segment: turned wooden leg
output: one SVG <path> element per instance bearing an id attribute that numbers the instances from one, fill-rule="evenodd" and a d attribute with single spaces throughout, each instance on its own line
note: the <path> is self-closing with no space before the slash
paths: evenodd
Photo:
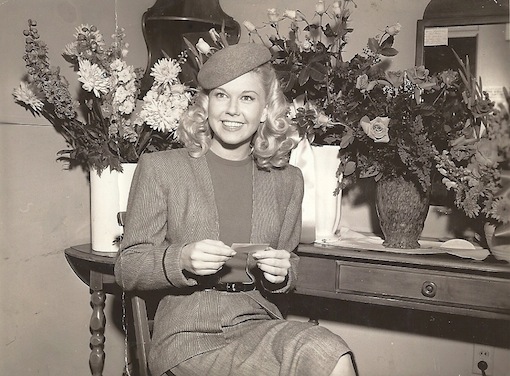
<path id="1" fill-rule="evenodd" d="M 105 338 L 104 333 L 106 320 L 104 311 L 106 296 L 103 290 L 103 283 L 101 274 L 91 271 L 90 274 L 90 280 L 91 298 L 92 314 L 90 322 L 91 339 L 90 337 L 91 353 L 89 359 L 90 368 L 93 376 L 101 376 L 104 368 L 105 356 L 104 348 Z"/>

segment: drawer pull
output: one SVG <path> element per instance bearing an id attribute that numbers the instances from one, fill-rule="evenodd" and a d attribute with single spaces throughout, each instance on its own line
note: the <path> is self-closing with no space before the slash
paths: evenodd
<path id="1" fill-rule="evenodd" d="M 437 286 L 434 282 L 426 281 L 425 281 L 422 286 L 422 290 L 421 291 L 424 296 L 427 297 L 431 298 L 435 296 L 437 291 Z"/>

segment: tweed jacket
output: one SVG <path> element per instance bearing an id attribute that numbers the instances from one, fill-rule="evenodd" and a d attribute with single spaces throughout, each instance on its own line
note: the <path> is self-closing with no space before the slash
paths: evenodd
<path id="1" fill-rule="evenodd" d="M 180 263 L 180 256 L 184 245 L 198 240 L 219 238 L 219 223 L 211 177 L 205 157 L 193 158 L 189 156 L 186 148 L 143 155 L 134 174 L 129 197 L 125 223 L 125 231 L 120 252 L 115 265 L 116 280 L 124 290 L 168 290 L 168 294 L 160 302 L 156 313 L 149 362 L 152 374 L 161 375 L 174 366 L 195 355 L 218 348 L 226 343 L 221 327 L 236 325 L 248 317 L 256 319 L 262 317 L 282 318 L 276 306 L 265 298 L 267 292 L 262 288 L 244 293 L 228 293 L 200 289 L 200 279 L 192 274 L 183 272 Z M 259 170 L 253 163 L 253 205 L 251 243 L 265 243 L 276 249 L 284 249 L 291 252 L 298 246 L 301 228 L 301 205 L 303 194 L 303 180 L 300 170 L 290 165 L 282 169 Z M 298 257 L 292 252 L 290 269 L 286 283 L 274 287 L 273 293 L 287 292 L 295 285 Z M 262 286 L 272 285 L 266 281 Z"/>

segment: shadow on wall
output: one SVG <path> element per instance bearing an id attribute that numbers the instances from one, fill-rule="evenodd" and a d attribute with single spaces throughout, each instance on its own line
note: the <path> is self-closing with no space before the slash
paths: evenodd
<path id="1" fill-rule="evenodd" d="M 453 315 L 394 307 L 378 306 L 360 303 L 297 295 L 290 295 L 288 305 L 285 310 L 288 315 L 302 316 L 319 320 L 335 321 L 346 324 L 378 329 L 382 329 L 409 334 L 414 334 L 472 343 L 484 344 L 496 347 L 510 348 L 510 326 L 506 320 L 483 319 L 457 315 Z"/>

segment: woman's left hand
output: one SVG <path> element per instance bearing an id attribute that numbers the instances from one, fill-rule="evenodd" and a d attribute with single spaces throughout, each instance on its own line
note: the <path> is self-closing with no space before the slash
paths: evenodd
<path id="1" fill-rule="evenodd" d="M 283 250 L 276 250 L 270 247 L 265 250 L 253 253 L 253 257 L 257 262 L 258 268 L 262 270 L 265 278 L 270 282 L 275 284 L 284 282 L 289 270 L 291 266 L 290 259 L 290 252 Z"/>

